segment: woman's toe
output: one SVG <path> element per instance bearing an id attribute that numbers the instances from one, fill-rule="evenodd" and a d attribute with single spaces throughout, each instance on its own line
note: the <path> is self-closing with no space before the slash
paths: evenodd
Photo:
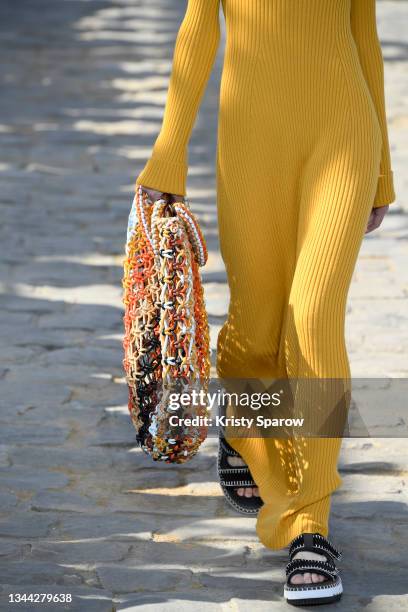
<path id="1" fill-rule="evenodd" d="M 310 572 L 305 572 L 303 575 L 304 579 L 304 583 L 307 584 L 308 584 L 312 583 L 312 579 L 311 574 Z"/>
<path id="2" fill-rule="evenodd" d="M 240 496 L 244 496 L 244 488 L 238 488 L 237 490 L 237 494 Z"/>
<path id="3" fill-rule="evenodd" d="M 303 575 L 301 574 L 295 574 L 291 579 L 291 581 L 290 582 L 294 584 L 303 584 L 304 582 Z"/>
<path id="4" fill-rule="evenodd" d="M 260 496 L 259 491 L 260 490 L 256 487 L 254 488 L 253 489 L 253 495 L 257 497 L 259 497 Z"/>
<path id="5" fill-rule="evenodd" d="M 249 498 L 252 497 L 252 488 L 248 487 L 246 487 L 245 490 L 245 497 Z"/>

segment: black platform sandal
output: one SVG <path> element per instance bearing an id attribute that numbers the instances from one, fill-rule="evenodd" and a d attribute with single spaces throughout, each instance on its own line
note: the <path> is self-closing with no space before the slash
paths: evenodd
<path id="1" fill-rule="evenodd" d="M 295 538 L 290 544 L 289 551 L 290 562 L 286 565 L 286 573 L 287 579 L 284 589 L 284 595 L 288 603 L 297 606 L 334 603 L 340 599 L 343 591 L 342 582 L 335 564 L 335 560 L 339 560 L 342 555 L 325 537 L 318 533 L 304 533 Z M 328 579 L 320 583 L 300 584 L 292 584 L 290 581 L 293 576 L 305 572 L 313 572 L 324 576 Z M 307 551 L 321 554 L 326 557 L 326 561 L 297 559 L 293 559 L 294 555 L 302 551 Z"/>
<path id="2" fill-rule="evenodd" d="M 238 495 L 236 488 L 241 487 L 257 487 L 247 465 L 234 467 L 228 463 L 228 456 L 235 457 L 241 457 L 238 452 L 231 447 L 223 437 L 219 437 L 219 447 L 217 467 L 220 484 L 226 499 L 231 506 L 238 512 L 245 515 L 256 516 L 263 503 L 262 499 L 258 496 L 253 495 L 249 498 Z"/>

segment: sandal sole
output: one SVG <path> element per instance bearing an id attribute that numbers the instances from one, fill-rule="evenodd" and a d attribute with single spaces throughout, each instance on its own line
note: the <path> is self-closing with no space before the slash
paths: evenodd
<path id="1" fill-rule="evenodd" d="M 340 577 L 337 582 L 332 585 L 324 586 L 313 586 L 306 588 L 290 588 L 285 585 L 284 594 L 287 603 L 295 606 L 316 605 L 334 603 L 340 600 L 343 592 L 342 581 L 341 583 Z M 316 596 L 318 592 L 322 592 L 320 596 Z"/>

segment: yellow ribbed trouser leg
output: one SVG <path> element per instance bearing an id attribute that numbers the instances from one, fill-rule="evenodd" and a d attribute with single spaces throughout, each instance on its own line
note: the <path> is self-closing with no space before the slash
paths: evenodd
<path id="1" fill-rule="evenodd" d="M 223 378 L 328 378 L 351 379 L 345 343 L 344 327 L 347 295 L 375 193 L 381 149 L 381 138 L 364 138 L 364 128 L 369 136 L 373 133 L 370 125 L 359 127 L 345 123 L 327 143 L 321 142 L 306 160 L 301 154 L 296 162 L 299 171 L 285 175 L 285 148 L 264 166 L 262 145 L 251 150 L 253 166 L 258 168 L 249 182 L 227 167 L 228 159 L 224 156 L 223 165 L 217 167 L 219 229 L 221 253 L 226 266 L 230 295 L 228 318 L 219 333 L 217 347 L 217 374 Z M 342 484 L 336 467 L 342 438 L 304 437 L 298 440 L 270 438 L 237 438 L 226 438 L 247 463 L 260 491 L 264 504 L 258 515 L 257 532 L 262 543 L 273 549 L 282 548 L 300 533 L 318 531 L 327 537 L 331 493 Z M 236 180 L 225 180 L 233 173 Z M 230 164 L 240 160 L 232 157 Z M 361 142 L 371 143 L 362 148 Z"/>

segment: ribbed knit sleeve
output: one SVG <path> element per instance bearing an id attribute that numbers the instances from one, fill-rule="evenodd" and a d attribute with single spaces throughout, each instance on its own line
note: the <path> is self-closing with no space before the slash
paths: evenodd
<path id="1" fill-rule="evenodd" d="M 376 111 L 382 134 L 382 151 L 378 184 L 373 206 L 378 207 L 392 203 L 396 198 L 394 189 L 386 118 L 384 86 L 384 68 L 382 52 L 377 30 L 375 0 L 352 0 L 351 7 L 351 26 L 353 35 L 357 48 L 361 65 Z"/>
<path id="2" fill-rule="evenodd" d="M 172 67 L 161 129 L 155 142 L 151 155 L 142 171 L 136 179 L 136 183 L 160 191 L 186 196 L 186 182 L 188 166 L 188 143 L 202 97 L 212 69 L 220 39 L 219 8 L 220 0 L 188 0 L 187 8 L 176 38 Z"/>

